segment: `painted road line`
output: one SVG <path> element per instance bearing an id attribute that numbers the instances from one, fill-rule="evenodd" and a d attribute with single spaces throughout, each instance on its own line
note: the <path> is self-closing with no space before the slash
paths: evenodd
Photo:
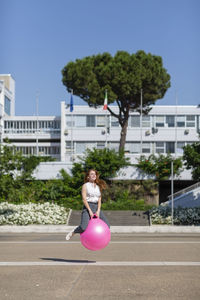
<path id="1" fill-rule="evenodd" d="M 193 262 L 183 261 L 179 262 L 173 261 L 175 262 L 167 261 L 104 261 L 96 262 L 91 261 L 85 262 L 87 261 L 80 262 L 82 261 L 78 260 L 76 261 L 62 261 L 41 262 L 11 262 L 0 262 L 0 267 L 5 266 L 12 266 L 10 267 L 19 266 L 81 266 L 85 265 L 90 266 L 145 266 L 143 267 L 152 266 L 200 266 L 200 262 Z"/>
<path id="2" fill-rule="evenodd" d="M 110 244 L 200 244 L 200 241 L 111 241 Z M 67 244 L 80 244 L 80 241 L 0 241 L 0 244 Z"/>

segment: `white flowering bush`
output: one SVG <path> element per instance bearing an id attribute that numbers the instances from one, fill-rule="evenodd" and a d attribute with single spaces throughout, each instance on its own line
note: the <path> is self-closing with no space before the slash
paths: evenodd
<path id="1" fill-rule="evenodd" d="M 177 225 L 200 225 L 200 207 L 191 208 L 187 208 L 177 207 L 179 208 L 174 208 L 174 224 Z M 170 224 L 172 223 L 171 212 L 171 207 L 165 205 L 161 205 L 158 207 L 154 207 L 154 208 L 150 210 L 150 215 L 152 224 Z"/>
<path id="2" fill-rule="evenodd" d="M 66 224 L 68 212 L 64 207 L 54 204 L 47 202 L 40 204 L 31 203 L 27 204 L 21 204 L 17 205 L 10 203 L 6 202 L 2 202 L 0 205 L 0 225 L 17 225 L 40 224 L 54 224 L 52 225 L 61 224 Z"/>

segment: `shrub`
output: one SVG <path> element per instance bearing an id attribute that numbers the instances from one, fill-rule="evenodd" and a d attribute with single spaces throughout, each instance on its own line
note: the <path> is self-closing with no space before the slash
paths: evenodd
<path id="1" fill-rule="evenodd" d="M 17 205 L 6 202 L 2 202 L 0 205 L 0 225 L 6 225 L 4 224 L 13 225 L 17 225 L 40 224 L 66 224 L 67 217 L 69 212 L 63 207 L 53 204 L 48 203 L 40 204 L 35 204 L 33 203 Z"/>
<path id="2" fill-rule="evenodd" d="M 200 207 L 192 208 L 188 208 L 176 207 L 178 208 L 174 208 L 174 224 L 177 225 L 200 225 Z M 171 211 L 171 207 L 163 205 L 158 206 L 160 207 L 152 208 L 150 211 L 150 213 L 152 224 L 171 224 L 172 222 Z"/>
<path id="3" fill-rule="evenodd" d="M 178 158 L 174 159 L 169 153 L 167 156 L 161 154 L 157 155 L 156 155 L 151 154 L 147 159 L 147 157 L 142 155 L 138 160 L 138 164 L 135 166 L 138 168 L 148 175 L 153 175 L 158 180 L 165 180 L 169 178 L 171 174 L 171 161 L 173 161 L 173 169 L 174 175 L 179 175 L 181 171 L 182 165 L 182 158 Z"/>

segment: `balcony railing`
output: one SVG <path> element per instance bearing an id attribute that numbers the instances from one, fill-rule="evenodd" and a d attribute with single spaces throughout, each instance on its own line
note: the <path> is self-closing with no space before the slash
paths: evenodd
<path id="1" fill-rule="evenodd" d="M 39 134 L 37 135 L 44 134 L 60 134 L 61 132 L 61 130 L 59 129 L 50 129 L 44 128 L 42 129 L 37 129 L 39 130 L 33 129 L 4 129 L 3 132 L 5 134 Z"/>

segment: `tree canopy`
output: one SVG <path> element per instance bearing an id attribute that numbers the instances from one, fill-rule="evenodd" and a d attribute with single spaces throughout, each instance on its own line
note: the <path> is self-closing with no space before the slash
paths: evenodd
<path id="1" fill-rule="evenodd" d="M 27 157 L 23 156 L 21 152 L 16 150 L 16 147 L 10 143 L 7 139 L 4 144 L 0 144 L 0 199 L 8 199 L 6 200 L 12 199 L 18 196 L 22 198 L 23 191 L 28 185 L 28 181 L 33 179 L 32 175 L 33 171 L 41 161 L 51 161 L 55 159 L 48 157 L 41 157 L 33 156 Z"/>
<path id="2" fill-rule="evenodd" d="M 108 96 L 108 104 L 116 102 L 119 109 L 118 114 L 112 110 L 112 106 L 108 106 L 108 109 L 111 115 L 117 118 L 121 127 L 120 150 L 124 149 L 126 138 L 129 114 L 132 111 L 139 111 L 141 95 L 141 91 L 142 89 L 143 101 L 143 113 L 148 113 L 150 105 L 154 104 L 156 100 L 163 98 L 167 90 L 170 86 L 170 76 L 163 66 L 162 57 L 141 51 L 131 54 L 125 51 L 118 51 L 113 57 L 110 53 L 106 53 L 86 57 L 69 62 L 63 69 L 62 72 L 63 77 L 62 80 L 69 93 L 72 89 L 74 94 L 78 96 L 88 103 L 89 106 L 97 107 L 104 104 L 105 91 L 107 90 Z"/>
<path id="3" fill-rule="evenodd" d="M 149 175 L 153 175 L 154 176 L 156 180 L 160 181 L 161 180 L 168 180 L 171 175 L 171 163 L 173 160 L 173 171 L 174 175 L 180 175 L 180 174 L 182 170 L 182 159 L 181 157 L 177 158 L 173 158 L 171 154 L 164 155 L 162 154 L 156 155 L 152 154 L 147 158 L 146 156 L 142 155 L 138 160 L 138 164 L 136 164 L 136 167 L 141 170 L 145 173 Z"/>
<path id="4" fill-rule="evenodd" d="M 200 142 L 196 142 L 192 144 L 185 146 L 184 149 L 183 159 L 185 162 L 186 169 L 192 169 L 192 176 L 193 180 L 195 180 L 200 181 Z"/>

